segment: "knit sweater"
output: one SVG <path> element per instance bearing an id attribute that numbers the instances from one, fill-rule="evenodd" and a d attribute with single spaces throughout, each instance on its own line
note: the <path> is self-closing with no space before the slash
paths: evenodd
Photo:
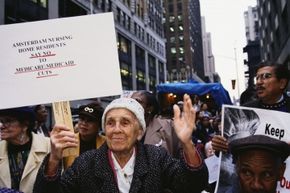
<path id="1" fill-rule="evenodd" d="M 165 188 L 169 188 L 172 192 L 179 193 L 200 193 L 207 184 L 208 178 L 208 173 L 207 168 L 203 162 L 199 168 L 192 168 L 188 166 L 183 158 L 180 160 L 172 158 L 163 148 L 159 148 L 152 145 L 144 145 L 138 142 L 137 146 L 136 159 L 130 193 L 161 193 Z M 108 147 L 105 143 L 100 149 L 88 151 L 78 157 L 70 168 L 68 168 L 61 177 L 61 164 L 59 167 L 58 174 L 53 178 L 49 178 L 44 175 L 45 167 L 48 160 L 48 156 L 44 161 L 39 171 L 34 188 L 34 193 L 115 193 L 119 193 L 118 186 L 116 182 L 116 178 L 113 170 L 110 164 L 108 154 Z"/>

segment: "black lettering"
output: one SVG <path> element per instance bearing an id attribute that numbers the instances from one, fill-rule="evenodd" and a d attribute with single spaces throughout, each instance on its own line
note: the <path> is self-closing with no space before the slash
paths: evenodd
<path id="1" fill-rule="evenodd" d="M 269 129 L 271 125 L 272 124 L 266 124 L 265 133 L 265 134 L 269 135 L 270 133 Z"/>
<path id="2" fill-rule="evenodd" d="M 285 133 L 284 129 L 282 129 L 280 133 L 279 137 L 280 141 L 282 137 L 283 138 Z"/>

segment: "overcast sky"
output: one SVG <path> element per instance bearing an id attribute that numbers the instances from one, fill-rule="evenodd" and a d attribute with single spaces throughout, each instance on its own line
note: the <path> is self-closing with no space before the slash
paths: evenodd
<path id="1" fill-rule="evenodd" d="M 244 91 L 245 87 L 244 74 L 245 66 L 244 68 L 243 60 L 247 58 L 246 54 L 243 54 L 243 48 L 246 44 L 245 30 L 244 13 L 248 8 L 248 6 L 256 6 L 258 0 L 200 0 L 201 8 L 201 15 L 205 17 L 206 27 L 206 31 L 211 33 L 213 52 L 214 57 L 215 55 L 215 64 L 216 70 L 220 75 L 222 84 L 229 92 L 231 96 L 235 96 L 235 98 Z M 237 79 L 237 74 L 239 74 L 239 88 L 240 92 L 238 93 L 237 89 L 232 91 L 231 84 L 231 79 Z M 235 59 L 235 49 L 237 54 L 237 64 L 236 66 Z"/>

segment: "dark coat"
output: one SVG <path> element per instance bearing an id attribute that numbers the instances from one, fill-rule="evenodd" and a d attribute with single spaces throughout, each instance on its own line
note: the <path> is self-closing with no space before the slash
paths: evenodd
<path id="1" fill-rule="evenodd" d="M 265 109 L 274 110 L 278 110 L 280 109 L 271 108 L 267 108 L 263 107 L 262 102 L 260 100 L 256 99 L 256 100 L 251 101 L 244 104 L 243 106 L 257 108 Z M 286 104 L 285 105 L 288 113 L 290 113 L 290 97 L 285 94 L 284 95 L 286 102 Z"/>
<path id="2" fill-rule="evenodd" d="M 207 168 L 204 163 L 198 168 L 193 169 L 187 166 L 184 160 L 173 159 L 163 148 L 159 148 L 152 145 L 144 145 L 140 143 L 137 146 L 136 159 L 132 183 L 131 186 L 130 193 L 161 193 L 164 188 L 170 188 L 173 192 L 180 193 L 200 193 L 207 184 L 208 178 L 208 173 Z M 110 164 L 108 156 L 108 148 L 105 143 L 100 149 L 87 152 L 78 157 L 70 168 L 68 168 L 60 178 L 60 166 L 56 177 L 54 179 L 50 179 L 44 176 L 45 165 L 48 157 L 43 162 L 38 174 L 34 189 L 34 193 L 101 193 L 117 193 L 119 192 L 114 173 Z"/>

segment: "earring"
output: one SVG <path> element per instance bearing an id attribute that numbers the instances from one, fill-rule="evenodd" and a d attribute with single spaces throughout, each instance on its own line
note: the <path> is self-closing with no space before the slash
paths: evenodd
<path id="1" fill-rule="evenodd" d="M 25 134 L 26 133 L 22 132 L 19 137 L 20 138 L 18 138 L 21 144 L 23 144 L 25 141 Z"/>

